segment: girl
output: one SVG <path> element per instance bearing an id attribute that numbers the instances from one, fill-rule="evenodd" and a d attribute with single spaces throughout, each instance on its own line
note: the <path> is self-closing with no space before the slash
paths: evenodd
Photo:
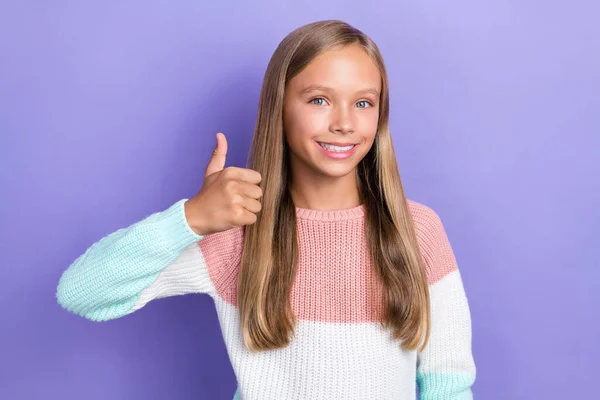
<path id="1" fill-rule="evenodd" d="M 281 41 L 268 66 L 260 96 L 259 111 L 249 157 L 251 169 L 226 167 L 227 142 L 225 136 L 217 133 L 217 144 L 206 170 L 203 186 L 198 193 L 96 242 L 65 271 L 58 285 L 57 300 L 65 309 L 96 322 L 122 317 L 137 310 L 153 299 L 190 293 L 206 293 L 213 298 L 238 386 L 234 398 L 247 400 L 286 399 L 414 399 L 418 387 L 420 399 L 470 399 L 476 371 L 472 355 L 470 312 L 457 264 L 441 221 L 430 207 L 405 199 L 388 125 L 389 105 L 387 73 L 379 49 L 366 34 L 341 21 L 322 21 L 298 28 Z"/>

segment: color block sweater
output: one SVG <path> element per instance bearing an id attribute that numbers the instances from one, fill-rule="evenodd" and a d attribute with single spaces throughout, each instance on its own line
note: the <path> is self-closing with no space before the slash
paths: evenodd
<path id="1" fill-rule="evenodd" d="M 471 350 L 471 325 L 470 312 L 456 260 L 439 216 L 425 205 L 409 201 L 421 252 L 425 262 L 430 289 L 432 330 L 429 342 L 423 352 L 401 350 L 399 340 L 392 340 L 391 331 L 381 327 L 379 320 L 382 314 L 382 287 L 368 256 L 364 225 L 365 211 L 363 205 L 344 210 L 324 211 L 296 208 L 299 264 L 291 295 L 292 308 L 297 318 L 294 337 L 287 348 L 250 353 L 243 342 L 237 307 L 236 286 L 244 235 L 242 227 L 204 236 L 195 233 L 186 222 L 183 198 L 169 207 L 125 228 L 118 230 L 96 242 L 71 264 L 58 283 L 57 300 L 67 310 L 94 321 L 104 321 L 125 316 L 147 305 L 151 300 L 190 293 L 207 293 L 214 301 L 225 344 L 238 384 L 233 399 L 250 400 L 316 400 L 320 399 L 393 400 L 415 399 L 417 387 L 420 400 L 471 399 L 476 372 Z"/>

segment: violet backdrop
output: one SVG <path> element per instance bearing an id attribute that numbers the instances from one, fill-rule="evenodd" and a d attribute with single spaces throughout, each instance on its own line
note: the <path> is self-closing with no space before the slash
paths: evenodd
<path id="1" fill-rule="evenodd" d="M 104 323 L 93 323 L 63 311 L 54 298 L 59 276 L 92 242 L 198 191 L 218 130 L 229 138 L 228 165 L 244 166 L 254 124 L 262 76 L 272 52 L 285 35 L 303 23 L 332 18 L 345 20 L 368 33 L 380 46 L 390 74 L 391 128 L 407 197 L 431 206 L 442 218 L 459 263 L 472 314 L 474 353 L 478 371 L 474 397 L 487 400 L 591 398 L 597 393 L 600 353 L 600 265 L 600 7 L 597 2 L 434 0 L 409 1 L 176 1 L 136 1 L 125 2 L 27 1 L 4 2 L 0 7 L 0 355 L 0 399 L 232 399 L 236 385 L 211 299 L 201 294 L 158 300 L 130 316 Z"/>

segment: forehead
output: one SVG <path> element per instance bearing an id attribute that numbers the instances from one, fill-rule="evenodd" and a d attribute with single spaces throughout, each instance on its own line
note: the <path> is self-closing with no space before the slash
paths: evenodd
<path id="1" fill-rule="evenodd" d="M 315 57 L 301 72 L 290 81 L 291 89 L 300 90 L 309 85 L 321 85 L 333 88 L 335 90 L 359 90 L 365 87 L 373 87 L 380 91 L 381 83 L 381 78 L 378 66 L 371 56 L 359 45 L 350 45 L 340 49 L 328 50 Z"/>

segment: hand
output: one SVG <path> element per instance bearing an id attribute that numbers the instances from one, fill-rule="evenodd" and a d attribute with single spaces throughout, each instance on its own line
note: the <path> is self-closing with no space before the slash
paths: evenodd
<path id="1" fill-rule="evenodd" d="M 262 179 L 260 173 L 251 169 L 232 167 L 225 168 L 227 149 L 227 143 L 225 135 L 221 133 L 216 133 L 217 143 L 211 159 L 206 167 L 203 186 L 199 192 L 192 198 L 185 202 L 185 214 L 189 225 L 199 236 L 224 231 L 236 227 L 253 224 L 257 219 L 257 214 L 261 209 L 261 204 L 259 200 L 262 196 L 262 189 L 258 185 Z"/>

